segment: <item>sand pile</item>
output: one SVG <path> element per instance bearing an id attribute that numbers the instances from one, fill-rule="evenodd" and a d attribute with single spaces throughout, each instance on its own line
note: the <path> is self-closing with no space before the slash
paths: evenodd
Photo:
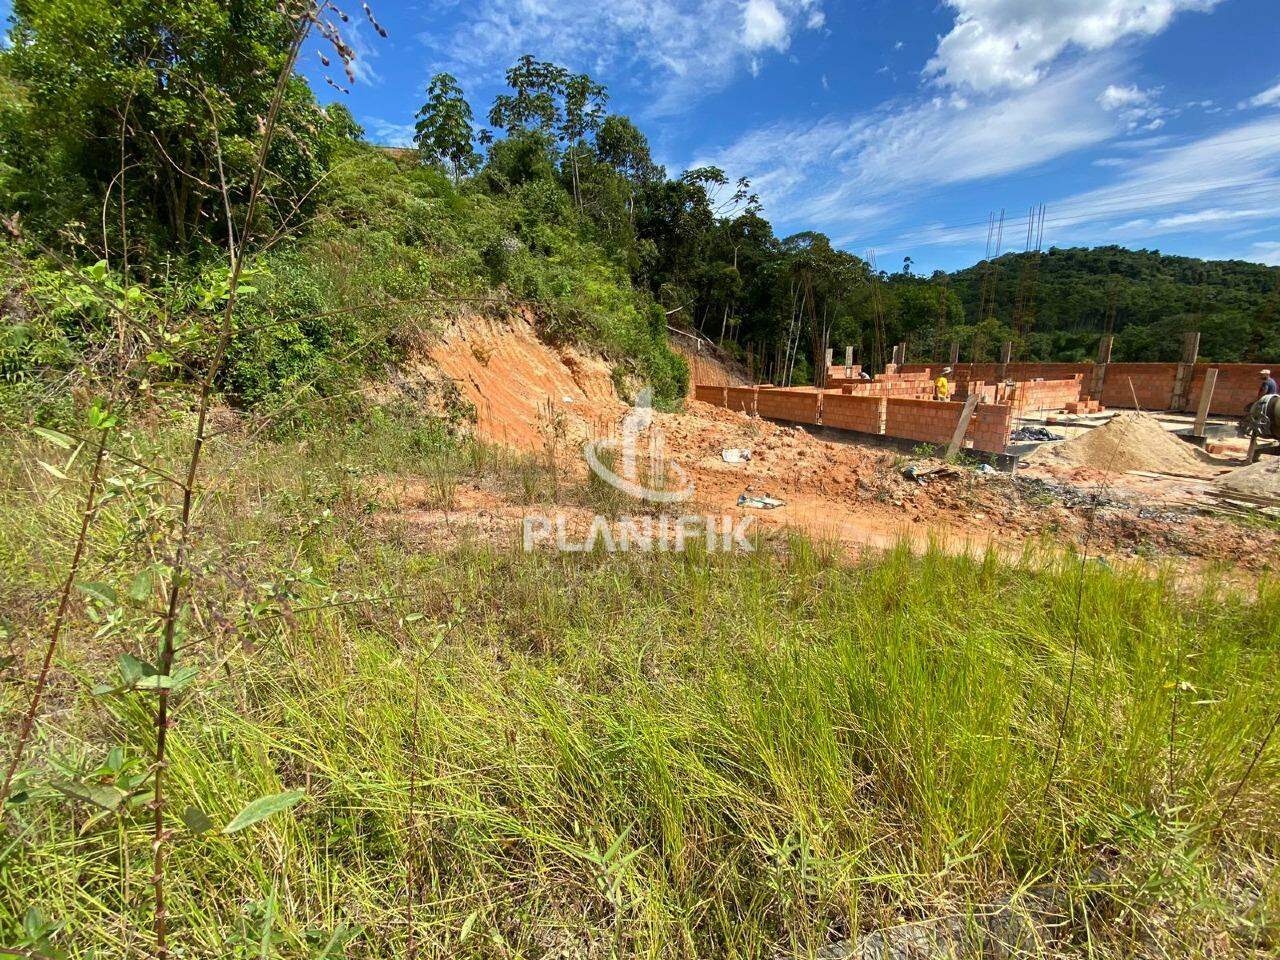
<path id="1" fill-rule="evenodd" d="M 1179 474 L 1209 475 L 1213 472 L 1195 448 L 1169 433 L 1156 418 L 1139 412 L 1120 414 L 1103 426 L 1088 431 L 1072 439 L 1039 447 L 1026 458 L 1027 462 L 1051 468 L 1075 469 L 1081 467 L 1110 472 L 1121 472 L 1133 470 Z"/>
<path id="2" fill-rule="evenodd" d="M 1280 458 L 1267 456 L 1255 463 L 1232 471 L 1217 481 L 1214 486 L 1227 493 L 1236 493 L 1265 498 L 1280 498 Z"/>

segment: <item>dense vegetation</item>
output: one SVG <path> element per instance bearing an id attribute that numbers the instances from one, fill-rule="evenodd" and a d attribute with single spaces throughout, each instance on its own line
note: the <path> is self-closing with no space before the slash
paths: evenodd
<path id="1" fill-rule="evenodd" d="M 825 347 L 855 346 L 858 360 L 877 367 L 895 342 L 906 340 L 914 358 L 941 357 L 954 339 L 968 356 L 991 357 L 1008 338 L 1026 360 L 1091 356 L 1099 331 L 1115 329 L 1117 359 L 1169 359 L 1183 328 L 1203 331 L 1203 356 L 1221 361 L 1277 357 L 1277 270 L 1241 263 L 1211 263 L 1118 249 L 1050 250 L 1031 267 L 1026 255 L 1010 255 L 949 276 L 880 272 L 814 231 L 777 238 L 745 180 L 733 184 L 714 166 L 670 176 L 652 161 L 645 136 L 627 117 L 608 112 L 608 92 L 592 79 L 526 55 L 506 72 L 510 92 L 497 97 L 479 134 L 463 89 L 446 73 L 431 78 L 418 116 L 416 153 L 380 151 L 362 142 L 362 132 L 340 102 L 322 108 L 302 77 L 289 70 L 263 186 L 266 196 L 252 248 L 253 293 L 219 386 L 229 400 L 245 407 L 343 394 L 421 341 L 445 310 L 485 300 L 531 306 L 546 336 L 581 340 L 604 349 L 617 363 L 620 385 L 629 373 L 652 383 L 660 399 L 682 396 L 687 372 L 666 345 L 666 324 L 695 329 L 745 360 L 764 379 L 808 383 Z M 253 185 L 254 143 L 281 70 L 290 64 L 290 26 L 272 0 L 92 3 L 83 0 L 17 1 L 9 46 L 0 52 L 0 204 L 5 217 L 0 286 L 6 322 L 0 347 L 0 416 L 55 416 L 60 385 L 111 339 L 102 287 L 155 299 L 157 311 L 171 318 L 205 302 L 225 259 L 221 251 Z M 171 357 L 169 375 L 190 367 L 186 353 Z M 335 31 L 337 56 L 348 65 L 353 54 Z M 86 283 L 85 269 L 106 270 Z"/>

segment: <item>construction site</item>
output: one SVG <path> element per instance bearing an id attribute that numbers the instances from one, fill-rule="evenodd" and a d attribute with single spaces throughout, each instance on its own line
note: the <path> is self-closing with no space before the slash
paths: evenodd
<path id="1" fill-rule="evenodd" d="M 751 384 L 747 372 L 707 343 L 683 336 L 675 341 L 691 370 L 690 394 L 677 409 L 653 411 L 646 442 L 661 446 L 668 463 L 693 482 L 697 508 L 754 519 L 760 531 L 794 529 L 855 554 L 905 543 L 919 550 L 938 543 L 954 553 L 993 548 L 1010 553 L 1041 541 L 1055 549 L 1074 546 L 1150 566 L 1175 558 L 1184 572 L 1219 563 L 1240 570 L 1257 569 L 1280 543 L 1280 459 L 1266 454 L 1275 443 L 1239 437 L 1239 420 L 1259 392 L 1263 365 L 1199 363 L 1190 336 L 1184 363 L 1106 363 L 1109 340 L 1102 340 L 1101 362 L 1080 364 L 978 363 L 894 363 L 867 380 L 856 363 L 828 364 L 824 387 Z M 524 318 L 501 323 L 476 318 L 456 324 L 431 351 L 423 373 L 446 380 L 473 412 L 477 437 L 556 466 L 563 476 L 587 475 L 583 445 L 614 436 L 633 408 L 612 379 L 604 359 L 570 347 L 551 347 Z M 420 542 L 508 542 L 518 536 L 527 496 L 494 482 L 461 480 L 448 507 L 440 504 L 425 481 L 397 491 L 400 517 Z M 954 399 L 935 400 L 936 376 L 947 366 Z M 585 532 L 594 511 L 568 506 L 568 522 Z"/>
<path id="2" fill-rule="evenodd" d="M 1077 428 L 1097 425 L 1100 415 L 1124 409 L 1170 415 L 1164 418 L 1171 426 L 1186 425 L 1201 447 L 1209 434 L 1225 436 L 1223 417 L 1233 424 L 1258 397 L 1265 364 L 1208 364 L 1197 361 L 1199 334 L 1187 334 L 1181 363 L 1111 363 L 1112 336 L 1102 338 L 1096 363 L 1016 363 L 1009 360 L 1013 344 L 1005 343 L 1000 363 L 960 363 L 960 344 L 953 344 L 950 363 L 906 363 L 906 344 L 895 346 L 894 360 L 873 376 L 865 375 L 848 347 L 844 365 L 833 365 L 833 351 L 827 350 L 826 374 L 822 386 L 778 388 L 771 384 L 743 386 L 697 383 L 695 399 L 768 419 L 837 429 L 870 436 L 946 446 L 952 456 L 963 449 L 1002 456 L 1008 452 L 1019 426 L 1050 421 Z M 936 379 L 945 376 L 949 397 L 939 397 Z"/>

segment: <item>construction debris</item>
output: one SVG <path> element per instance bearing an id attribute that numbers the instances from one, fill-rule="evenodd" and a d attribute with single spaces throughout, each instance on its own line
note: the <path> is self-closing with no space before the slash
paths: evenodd
<path id="1" fill-rule="evenodd" d="M 1056 441 L 1063 441 L 1065 437 L 1051 432 L 1046 427 L 1022 426 L 1013 430 L 1010 435 L 1011 442 L 1024 442 L 1035 441 L 1039 442 Z"/>
<path id="2" fill-rule="evenodd" d="M 734 448 L 722 450 L 721 455 L 723 461 L 727 463 L 740 463 L 750 461 L 751 457 L 751 451 L 746 449 Z"/>
<path id="3" fill-rule="evenodd" d="M 945 463 L 939 462 L 915 461 L 906 465 L 902 470 L 902 475 L 909 480 L 914 480 L 919 483 L 925 482 L 925 478 L 933 477 L 939 479 L 960 475 L 960 470 L 955 467 Z"/>
<path id="4" fill-rule="evenodd" d="M 1255 497 L 1280 501 L 1280 458 L 1266 457 L 1257 462 L 1234 470 L 1217 480 L 1214 485 L 1221 490 L 1230 494 L 1245 494 Z"/>
<path id="5" fill-rule="evenodd" d="M 785 501 L 766 495 L 749 494 L 745 492 L 738 497 L 737 506 L 759 509 L 774 509 L 785 505 Z"/>

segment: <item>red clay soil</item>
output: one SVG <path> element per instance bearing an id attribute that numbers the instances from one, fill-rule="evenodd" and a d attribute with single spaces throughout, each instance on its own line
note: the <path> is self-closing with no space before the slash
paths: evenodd
<path id="1" fill-rule="evenodd" d="M 508 321 L 474 317 L 455 322 L 428 352 L 429 361 L 456 384 L 463 397 L 475 407 L 477 433 L 493 442 L 525 452 L 544 450 L 557 432 L 570 441 L 584 434 L 592 435 L 592 422 L 614 420 L 624 407 L 616 397 L 608 362 L 570 348 L 554 349 L 538 338 L 529 319 L 519 314 Z"/>

